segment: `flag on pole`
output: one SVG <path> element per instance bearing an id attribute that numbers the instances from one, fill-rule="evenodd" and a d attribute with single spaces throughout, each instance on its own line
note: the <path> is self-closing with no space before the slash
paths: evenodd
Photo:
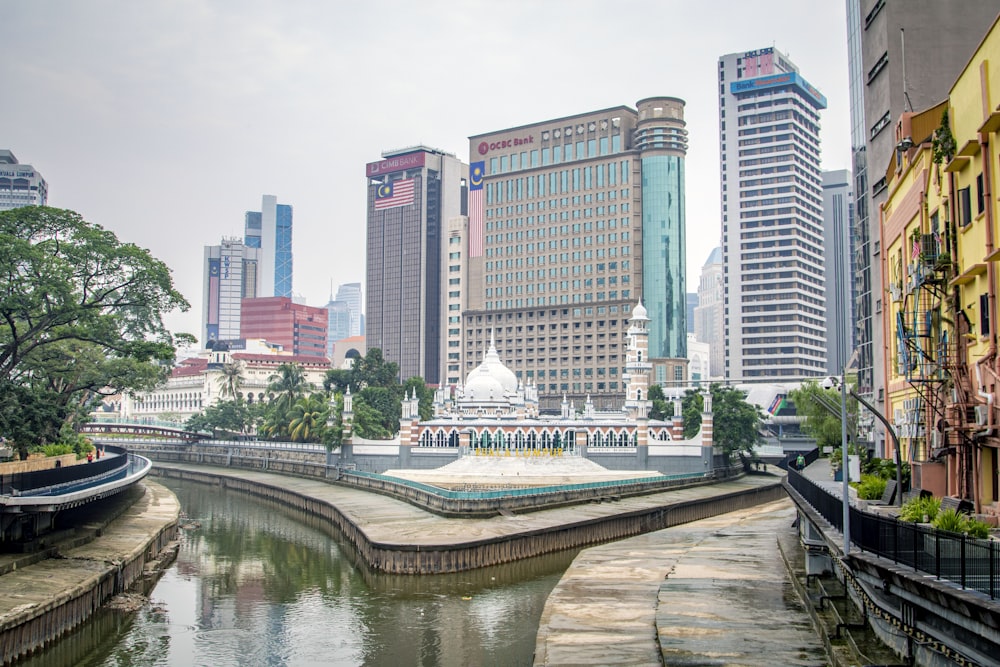
<path id="1" fill-rule="evenodd" d="M 483 232 L 484 226 L 483 222 L 484 216 L 483 182 L 485 166 L 485 161 L 470 163 L 469 195 L 468 200 L 469 230 L 469 245 L 468 256 L 471 258 L 483 256 L 484 238 Z"/>
<path id="2" fill-rule="evenodd" d="M 376 211 L 413 204 L 415 200 L 415 179 L 410 178 L 384 183 L 377 186 L 374 207 Z"/>

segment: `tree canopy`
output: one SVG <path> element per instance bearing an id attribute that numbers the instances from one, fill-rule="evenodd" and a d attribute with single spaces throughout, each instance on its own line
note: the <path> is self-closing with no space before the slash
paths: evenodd
<path id="1" fill-rule="evenodd" d="M 738 389 L 717 384 L 713 384 L 710 389 L 712 401 L 713 425 L 713 440 L 728 455 L 736 454 L 746 464 L 753 456 L 753 448 L 761 439 L 759 430 L 764 417 L 757 406 L 746 401 L 744 393 Z"/>
<path id="2" fill-rule="evenodd" d="M 151 389 L 166 376 L 178 343 L 192 341 L 191 335 L 172 335 L 163 324 L 163 316 L 171 310 L 188 310 L 189 304 L 174 287 L 169 268 L 141 247 L 119 241 L 114 234 L 70 211 L 46 207 L 25 207 L 0 212 L 0 394 L 6 398 L 0 405 L 0 433 L 14 440 L 22 456 L 29 446 L 55 440 L 63 424 L 85 413 L 85 407 L 96 394 Z"/>
<path id="3" fill-rule="evenodd" d="M 802 383 L 799 389 L 789 392 L 789 397 L 795 404 L 797 414 L 805 417 L 802 427 L 803 431 L 815 439 L 820 448 L 828 447 L 835 448 L 840 446 L 842 441 L 841 422 L 839 416 L 841 408 L 841 396 L 838 389 L 823 389 L 815 380 Z M 857 402 L 853 397 L 847 396 L 847 409 L 848 435 L 856 432 L 858 408 Z"/>

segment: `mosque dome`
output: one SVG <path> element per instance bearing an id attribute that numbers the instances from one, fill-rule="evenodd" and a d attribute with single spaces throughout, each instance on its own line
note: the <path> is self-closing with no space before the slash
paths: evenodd
<path id="1" fill-rule="evenodd" d="M 504 399 L 504 385 L 492 374 L 488 364 L 484 362 L 478 366 L 469 374 L 464 392 L 465 398 L 472 401 L 494 401 Z"/>
<path id="2" fill-rule="evenodd" d="M 489 370 L 490 375 L 500 383 L 504 391 L 512 394 L 516 392 L 518 388 L 518 381 L 515 373 L 503 364 L 492 341 L 484 363 Z"/>
<path id="3" fill-rule="evenodd" d="M 648 315 L 647 310 L 642 304 L 641 299 L 633 309 L 631 319 L 634 320 L 640 319 L 644 320 L 648 320 Z"/>

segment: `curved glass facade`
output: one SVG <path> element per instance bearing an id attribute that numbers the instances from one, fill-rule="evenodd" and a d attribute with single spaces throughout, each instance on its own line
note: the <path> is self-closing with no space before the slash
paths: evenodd
<path id="1" fill-rule="evenodd" d="M 686 323 L 684 157 L 668 155 L 642 156 L 643 292 L 641 296 L 649 316 L 649 355 L 653 358 L 687 358 Z"/>

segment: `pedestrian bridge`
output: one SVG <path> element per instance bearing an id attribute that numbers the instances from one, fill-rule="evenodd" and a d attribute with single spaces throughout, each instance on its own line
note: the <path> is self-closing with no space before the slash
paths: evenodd
<path id="1" fill-rule="evenodd" d="M 211 434 L 200 432 L 188 431 L 181 427 L 159 423 L 144 423 L 120 421 L 121 422 L 92 422 L 84 424 L 78 429 L 80 433 L 92 436 L 105 436 L 124 437 L 140 439 L 146 438 L 166 442 L 196 442 L 212 438 Z"/>
<path id="2" fill-rule="evenodd" d="M 144 478 L 152 467 L 150 459 L 130 453 L 124 448 L 108 445 L 103 448 L 104 456 L 92 462 L 33 471 L 0 475 L 0 544 L 30 541 L 55 529 L 58 512 L 76 507 L 120 493 Z"/>

